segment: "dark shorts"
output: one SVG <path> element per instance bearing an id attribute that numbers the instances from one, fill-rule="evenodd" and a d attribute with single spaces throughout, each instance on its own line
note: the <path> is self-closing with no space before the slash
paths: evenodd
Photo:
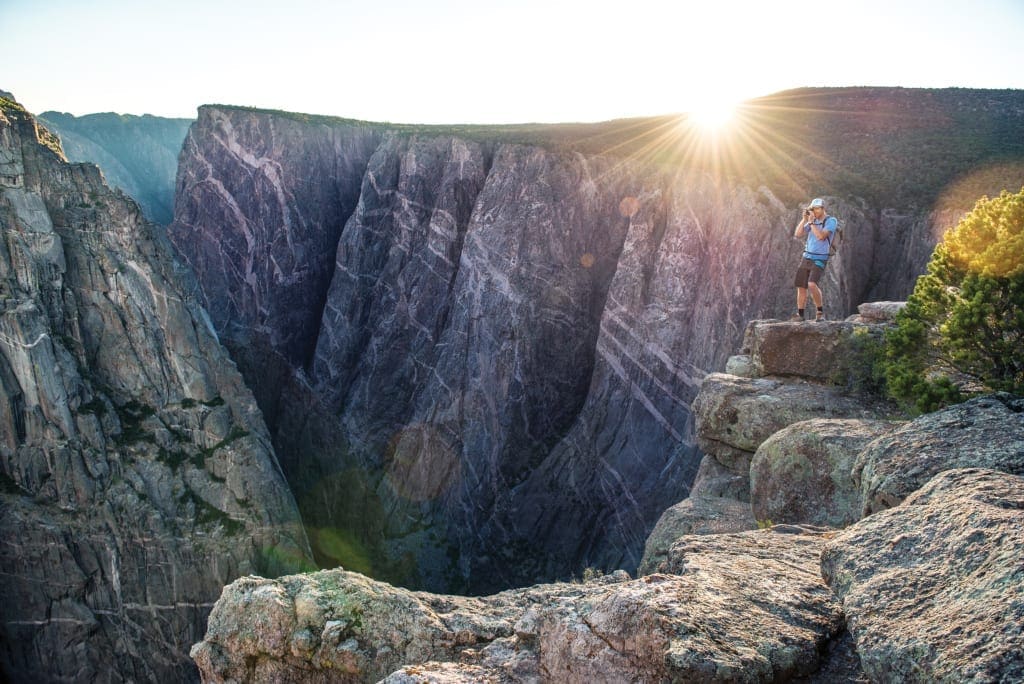
<path id="1" fill-rule="evenodd" d="M 825 269 L 817 265 L 812 261 L 808 259 L 802 259 L 794 277 L 794 286 L 798 288 L 806 288 L 809 282 L 818 283 Z"/>

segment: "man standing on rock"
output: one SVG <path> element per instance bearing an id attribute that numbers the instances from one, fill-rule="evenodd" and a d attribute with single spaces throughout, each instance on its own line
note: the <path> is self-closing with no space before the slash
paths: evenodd
<path id="1" fill-rule="evenodd" d="M 808 289 L 816 307 L 815 321 L 824 321 L 822 301 L 822 293 L 818 284 L 828 261 L 831 245 L 837 226 L 836 218 L 826 214 L 823 199 L 815 197 L 804 211 L 803 215 L 794 232 L 794 237 L 798 239 L 806 238 L 806 243 L 801 262 L 795 276 L 794 284 L 797 289 L 797 313 L 790 318 L 791 321 L 803 321 Z"/>

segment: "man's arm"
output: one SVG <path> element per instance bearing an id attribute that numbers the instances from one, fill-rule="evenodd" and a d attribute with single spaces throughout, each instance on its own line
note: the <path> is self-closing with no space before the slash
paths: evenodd
<path id="1" fill-rule="evenodd" d="M 806 214 L 800 221 L 797 225 L 794 231 L 794 238 L 803 238 L 807 231 L 808 219 Z"/>
<path id="2" fill-rule="evenodd" d="M 821 229 L 815 224 L 810 224 L 810 227 L 815 236 L 819 240 L 828 240 L 835 227 L 836 218 L 829 216 L 823 221 Z M 832 229 L 827 229 L 829 225 L 829 221 L 832 221 Z"/>

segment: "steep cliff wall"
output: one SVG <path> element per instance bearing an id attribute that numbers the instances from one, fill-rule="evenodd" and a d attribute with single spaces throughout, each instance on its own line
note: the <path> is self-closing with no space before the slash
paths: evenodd
<path id="1" fill-rule="evenodd" d="M 66 163 L 54 138 L 16 103 L 0 98 L 0 495 L 0 678 L 21 681 L 188 681 L 198 675 L 187 654 L 190 645 L 203 635 L 207 615 L 224 584 L 245 573 L 279 573 L 304 567 L 311 557 L 297 510 L 274 456 L 269 435 L 254 400 L 187 287 L 169 244 L 157 238 L 135 203 L 107 187 L 95 166 Z"/>
<path id="2" fill-rule="evenodd" d="M 320 319 L 333 273 L 339 235 L 356 206 L 366 164 L 380 140 L 380 132 L 369 127 L 320 125 L 284 117 L 235 116 L 218 108 L 202 107 L 197 122 L 185 139 L 177 181 L 175 221 L 168 232 L 198 277 L 205 295 L 205 305 L 216 327 L 244 367 L 261 369 L 250 380 L 262 407 L 274 405 L 282 376 L 310 361 L 319 333 Z M 269 409 L 267 416 L 272 422 L 278 411 Z"/>
<path id="3" fill-rule="evenodd" d="M 274 443 L 322 564 L 340 564 L 407 585 L 477 592 L 578 572 L 586 565 L 635 568 L 647 534 L 663 509 L 685 497 L 699 462 L 689 405 L 705 372 L 721 369 L 749 319 L 786 315 L 793 309 L 791 274 L 802 246 L 791 237 L 799 206 L 710 171 L 675 169 L 618 156 L 583 154 L 569 146 L 503 143 L 479 133 L 397 127 L 224 107 L 204 107 L 186 142 L 179 174 L 176 215 L 168 234 L 198 274 L 214 324 L 238 361 L 274 431 Z M 934 244 L 933 218 L 922 211 L 886 210 L 854 198 L 834 198 L 829 208 L 843 218 L 846 240 L 826 275 L 826 310 L 832 318 L 847 316 L 864 297 L 904 298 Z"/>
<path id="4" fill-rule="evenodd" d="M 59 136 L 66 157 L 73 162 L 91 162 L 100 167 L 108 184 L 123 190 L 139 203 L 146 218 L 165 227 L 173 219 L 174 185 L 180 148 L 193 119 L 176 119 L 146 115 L 141 116 L 100 113 L 77 117 L 67 113 L 49 111 L 38 115 L 38 121 Z"/>

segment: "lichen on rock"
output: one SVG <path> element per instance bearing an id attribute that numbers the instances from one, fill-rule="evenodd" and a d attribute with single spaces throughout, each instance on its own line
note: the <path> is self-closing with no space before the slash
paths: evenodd
<path id="1" fill-rule="evenodd" d="M 1024 676 L 1024 564 L 1024 477 L 991 470 L 973 468 L 942 471 L 896 507 L 875 513 L 828 541 L 822 556 L 822 575 L 841 599 L 864 669 L 873 681 L 953 682 L 970 681 L 1020 681 Z"/>

